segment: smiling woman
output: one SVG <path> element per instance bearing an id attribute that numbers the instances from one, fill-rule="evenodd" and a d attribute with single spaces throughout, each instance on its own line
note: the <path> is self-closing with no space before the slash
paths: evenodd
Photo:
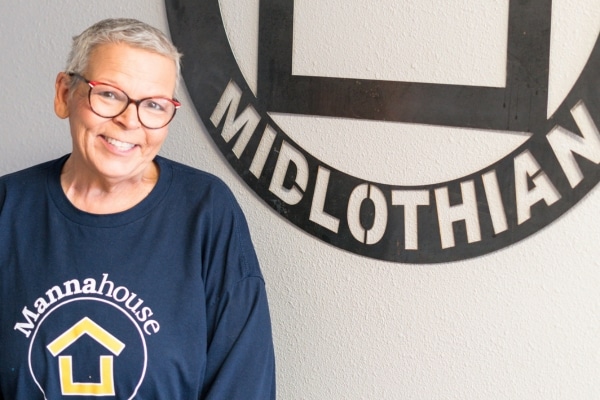
<path id="1" fill-rule="evenodd" d="M 10 365 L 15 374 L 0 373 L 0 399 L 62 398 L 67 395 L 115 396 L 120 399 L 146 398 L 161 399 L 205 398 L 242 399 L 271 399 L 275 398 L 274 355 L 265 286 L 244 216 L 230 190 L 216 177 L 157 155 L 168 134 L 168 127 L 181 103 L 173 98 L 179 77 L 179 53 L 162 32 L 135 19 L 102 20 L 75 38 L 67 69 L 56 76 L 54 110 L 58 117 L 69 121 L 73 152 L 58 159 L 0 178 L 0 283 L 10 282 L 15 284 L 0 286 L 0 365 Z M 105 355 L 96 344 L 112 349 L 119 342 L 118 350 Z M 90 336 L 98 343 L 87 341 L 82 336 Z"/>
<path id="2" fill-rule="evenodd" d="M 84 86 L 85 80 L 77 79 L 77 75 L 72 75 L 60 72 L 57 78 L 56 86 L 55 111 L 60 118 L 69 118 L 74 151 L 65 164 L 61 178 L 62 186 L 70 201 L 81 210 L 103 214 L 123 211 L 140 202 L 152 190 L 158 178 L 157 166 L 153 161 L 167 136 L 168 130 L 167 124 L 152 129 L 143 125 L 139 117 L 139 107 L 134 101 L 134 108 L 129 101 L 123 109 L 111 118 L 102 116 L 91 106 L 99 103 L 94 100 L 98 95 L 94 87 Z M 146 99 L 154 97 L 171 98 L 175 90 L 176 66 L 172 59 L 160 54 L 121 43 L 108 43 L 96 47 L 91 53 L 87 68 L 82 76 L 88 76 L 95 82 L 104 82 L 129 93 L 136 98 Z M 74 77 L 81 84 L 71 84 Z"/>

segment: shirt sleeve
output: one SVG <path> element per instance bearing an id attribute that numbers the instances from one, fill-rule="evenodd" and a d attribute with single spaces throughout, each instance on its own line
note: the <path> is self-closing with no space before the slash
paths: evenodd
<path id="1" fill-rule="evenodd" d="M 242 280 L 223 297 L 217 311 L 215 327 L 208 345 L 206 373 L 202 398 L 208 400 L 235 399 L 246 400 L 262 400 L 275 399 L 275 367 L 270 320 L 264 283 L 260 277 L 249 277 Z"/>
<path id="2" fill-rule="evenodd" d="M 264 400 L 275 399 L 275 361 L 270 318 L 265 285 L 244 215 L 232 195 L 222 197 L 223 202 L 219 204 L 219 216 L 213 215 L 207 256 L 205 273 L 207 329 L 207 359 L 202 391 L 202 400 Z"/>

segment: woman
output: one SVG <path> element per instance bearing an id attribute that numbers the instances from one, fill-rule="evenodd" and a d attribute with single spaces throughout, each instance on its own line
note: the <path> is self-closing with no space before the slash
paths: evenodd
<path id="1" fill-rule="evenodd" d="M 180 102 L 173 98 L 179 77 L 179 53 L 161 32 L 139 21 L 128 19 L 102 20 L 75 38 L 66 71 L 56 76 L 55 114 L 69 120 L 73 147 L 70 155 L 0 178 L 0 369 L 0 399 L 12 399 L 103 397 L 126 399 L 275 399 L 274 358 L 269 315 L 264 283 L 242 212 L 225 184 L 213 176 L 157 156 Z"/>

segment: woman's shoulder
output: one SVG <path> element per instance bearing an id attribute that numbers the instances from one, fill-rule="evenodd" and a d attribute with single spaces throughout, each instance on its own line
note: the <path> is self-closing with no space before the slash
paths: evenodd
<path id="1" fill-rule="evenodd" d="M 236 203 L 235 199 L 230 189 L 222 179 L 210 173 L 188 165 L 162 157 L 157 157 L 156 160 L 161 169 L 161 173 L 165 172 L 170 175 L 171 188 L 178 192 L 181 191 L 195 195 L 215 197 L 231 202 Z"/>
<path id="2" fill-rule="evenodd" d="M 23 210 L 37 209 L 40 204 L 45 201 L 46 197 L 43 193 L 47 193 L 46 189 L 53 170 L 60 174 L 60 166 L 66 157 L 65 156 L 58 159 L 41 163 L 0 177 L 0 210 L 4 210 L 13 208 Z"/>
<path id="3" fill-rule="evenodd" d="M 31 166 L 24 169 L 9 173 L 0 177 L 0 183 L 3 186 L 11 186 L 16 185 L 21 186 L 25 184 L 30 184 L 33 182 L 38 181 L 41 183 L 46 181 L 49 171 L 56 170 L 56 169 L 60 170 L 60 166 L 68 156 L 64 156 L 57 159 L 48 161 Z"/>

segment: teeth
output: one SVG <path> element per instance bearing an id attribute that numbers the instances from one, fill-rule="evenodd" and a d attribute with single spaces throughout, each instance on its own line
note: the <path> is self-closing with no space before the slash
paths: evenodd
<path id="1" fill-rule="evenodd" d="M 118 149 L 122 151 L 126 151 L 132 149 L 135 145 L 130 143 L 122 142 L 113 138 L 105 137 L 106 141 L 117 148 Z"/>

